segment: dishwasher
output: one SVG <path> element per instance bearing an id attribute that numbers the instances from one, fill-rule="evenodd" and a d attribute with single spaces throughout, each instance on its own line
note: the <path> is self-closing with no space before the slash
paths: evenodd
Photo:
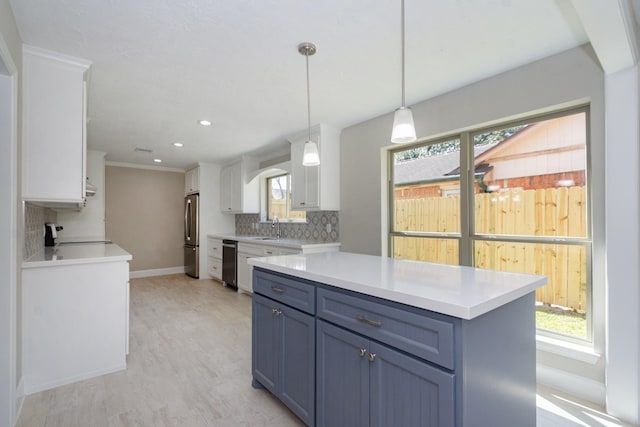
<path id="1" fill-rule="evenodd" d="M 237 241 L 224 239 L 222 245 L 223 249 L 222 260 L 222 280 L 225 286 L 231 287 L 237 290 Z"/>

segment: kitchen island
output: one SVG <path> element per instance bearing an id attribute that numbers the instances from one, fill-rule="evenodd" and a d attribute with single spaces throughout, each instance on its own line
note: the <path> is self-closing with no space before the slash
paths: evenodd
<path id="1" fill-rule="evenodd" d="M 126 369 L 126 355 L 128 351 L 129 304 L 129 261 L 133 256 L 117 245 L 101 243 L 69 244 L 46 248 L 22 263 L 22 307 L 24 392 L 28 394 L 119 370 Z"/>
<path id="2" fill-rule="evenodd" d="M 280 399 L 308 425 L 329 426 L 407 425 L 440 426 L 513 426 L 534 427 L 536 422 L 535 381 L 535 290 L 546 283 L 545 277 L 338 252 L 316 254 L 253 258 L 248 261 L 254 268 L 252 373 L 255 387 L 265 387 Z"/>

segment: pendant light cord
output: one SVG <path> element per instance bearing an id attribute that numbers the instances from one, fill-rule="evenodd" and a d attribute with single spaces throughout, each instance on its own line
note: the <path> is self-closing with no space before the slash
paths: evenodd
<path id="1" fill-rule="evenodd" d="M 308 139 L 310 142 L 311 138 L 311 130 L 310 109 L 310 91 L 309 64 L 309 54 L 308 51 L 305 55 L 306 59 L 306 63 L 307 83 L 307 101 L 308 113 Z"/>
<path id="2" fill-rule="evenodd" d="M 401 47 L 402 77 L 401 81 L 402 89 L 402 100 L 401 107 L 405 109 L 405 4 L 404 0 L 401 0 Z"/>

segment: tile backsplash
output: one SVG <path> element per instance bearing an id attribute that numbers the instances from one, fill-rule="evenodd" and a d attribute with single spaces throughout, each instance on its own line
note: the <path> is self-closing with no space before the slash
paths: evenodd
<path id="1" fill-rule="evenodd" d="M 44 224 L 47 222 L 57 222 L 57 216 L 56 212 L 50 209 L 34 205 L 27 202 L 25 205 L 24 219 L 25 217 L 24 232 L 23 260 L 27 260 L 39 251 L 44 248 Z"/>
<path id="2" fill-rule="evenodd" d="M 280 222 L 281 237 L 284 239 L 294 239 L 310 241 L 322 243 L 331 242 L 339 242 L 339 211 L 317 211 L 313 212 L 309 211 L 306 216 L 306 223 L 300 222 Z M 237 235 L 275 236 L 276 230 L 271 226 L 271 222 L 260 222 L 260 214 L 235 214 L 235 231 Z"/>

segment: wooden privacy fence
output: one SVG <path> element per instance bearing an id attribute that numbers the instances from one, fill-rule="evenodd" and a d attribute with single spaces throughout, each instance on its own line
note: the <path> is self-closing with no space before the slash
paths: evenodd
<path id="1" fill-rule="evenodd" d="M 584 187 L 566 187 L 496 193 L 475 193 L 475 233 L 497 235 L 497 239 L 489 241 L 476 240 L 474 244 L 474 265 L 479 268 L 544 275 L 548 277 L 548 284 L 536 291 L 536 298 L 539 302 L 567 307 L 580 312 L 586 312 L 587 278 L 587 261 L 586 246 L 549 243 L 524 243 L 499 241 L 499 235 L 561 237 L 586 237 L 586 204 Z M 395 201 L 395 230 L 458 233 L 460 229 L 460 196 L 449 196 L 399 200 Z M 458 265 L 458 241 L 454 239 L 407 237 L 397 237 L 393 238 L 394 257 L 421 260 Z"/>

